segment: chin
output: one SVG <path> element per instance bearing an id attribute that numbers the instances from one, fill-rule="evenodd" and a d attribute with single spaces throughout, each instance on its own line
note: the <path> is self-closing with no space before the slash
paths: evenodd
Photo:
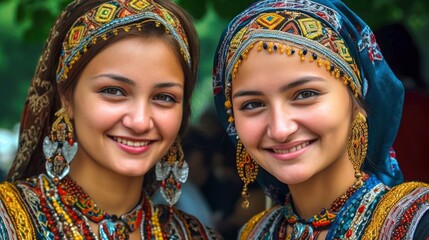
<path id="1" fill-rule="evenodd" d="M 281 182 L 285 184 L 290 185 L 299 184 L 304 182 L 311 178 L 312 177 L 307 175 L 309 174 L 301 173 L 302 174 L 295 172 L 291 174 L 287 173 L 283 173 L 276 175 L 272 175 L 274 176 Z"/>
<path id="2" fill-rule="evenodd" d="M 123 165 L 121 169 L 117 169 L 115 172 L 120 175 L 128 177 L 141 177 L 148 173 L 150 169 L 135 166 L 131 167 L 124 168 Z"/>

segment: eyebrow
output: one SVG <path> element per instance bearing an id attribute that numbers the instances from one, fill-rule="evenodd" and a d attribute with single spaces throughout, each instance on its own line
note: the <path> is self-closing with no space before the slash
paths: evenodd
<path id="1" fill-rule="evenodd" d="M 166 88 L 177 87 L 182 88 L 183 86 L 183 85 L 178 83 L 172 82 L 161 82 L 163 83 L 159 83 L 155 85 L 155 88 Z"/>
<path id="2" fill-rule="evenodd" d="M 325 79 L 320 77 L 306 76 L 301 78 L 300 78 L 295 81 L 291 83 L 280 87 L 279 92 L 284 92 L 296 87 L 303 85 L 309 82 L 316 81 L 325 81 Z M 247 91 L 248 90 L 244 90 L 240 91 L 235 92 L 232 97 L 233 98 L 245 96 L 261 96 L 263 95 L 262 91 L 255 91 L 251 90 Z"/>
<path id="3" fill-rule="evenodd" d="M 107 74 L 101 74 L 94 77 L 92 78 L 94 79 L 104 77 L 108 78 L 121 82 L 134 86 L 136 85 L 136 82 L 128 78 L 116 74 L 112 74 L 111 73 Z M 173 82 L 162 82 L 155 85 L 155 88 L 164 88 L 177 87 L 182 88 L 183 86 L 182 84 Z"/>
<path id="4" fill-rule="evenodd" d="M 136 85 L 135 81 L 131 80 L 131 79 L 114 74 L 109 73 L 107 74 L 101 74 L 94 77 L 92 79 L 100 78 L 104 77 L 108 78 L 121 82 L 134 86 Z"/>

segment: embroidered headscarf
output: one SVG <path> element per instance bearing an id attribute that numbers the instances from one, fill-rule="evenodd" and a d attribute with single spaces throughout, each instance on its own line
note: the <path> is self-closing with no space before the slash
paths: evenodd
<path id="1" fill-rule="evenodd" d="M 256 47 L 272 52 L 278 52 L 290 55 L 298 54 L 302 61 L 308 61 L 323 67 L 339 80 L 344 81 L 350 88 L 357 98 L 363 99 L 368 115 L 367 120 L 369 127 L 368 151 L 363 166 L 363 170 L 375 174 L 384 183 L 389 186 L 397 185 L 403 181 L 402 174 L 391 149 L 398 129 L 402 112 L 404 93 L 402 84 L 393 73 L 385 61 L 375 40 L 375 36 L 367 25 L 345 5 L 339 0 L 267 0 L 257 2 L 246 9 L 232 20 L 224 31 L 218 45 L 214 61 L 213 80 L 213 86 L 215 103 L 220 119 L 232 141 L 236 143 L 237 135 L 234 123 L 231 100 L 231 83 L 234 79 L 240 64 L 244 60 L 249 49 Z M 260 169 L 257 180 L 264 188 L 265 192 L 276 201 L 281 202 L 288 191 L 287 186 L 279 181 L 263 169 Z"/>
<path id="2" fill-rule="evenodd" d="M 147 22 L 154 22 L 157 26 L 161 25 L 165 28 L 167 33 L 173 37 L 180 47 L 180 53 L 190 70 L 191 74 L 195 76 L 197 66 L 194 58 L 197 46 L 189 46 L 187 35 L 195 33 L 186 32 L 180 21 L 186 16 L 176 16 L 168 9 L 160 4 L 161 0 L 96 0 L 90 1 L 76 0 L 67 6 L 58 18 L 50 33 L 30 86 L 24 107 L 21 121 L 18 152 L 8 174 L 8 180 L 13 181 L 39 173 L 43 171 L 44 156 L 42 152 L 42 139 L 48 135 L 55 113 L 61 106 L 58 89 L 63 84 L 77 80 L 69 78 L 69 74 L 87 51 L 99 43 L 115 37 L 120 32 L 127 32 L 134 28 L 140 31 L 143 24 Z"/>

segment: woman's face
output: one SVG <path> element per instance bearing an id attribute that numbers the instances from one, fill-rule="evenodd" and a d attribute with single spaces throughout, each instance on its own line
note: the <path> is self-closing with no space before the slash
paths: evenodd
<path id="1" fill-rule="evenodd" d="M 177 56 L 170 45 L 157 38 L 148 38 L 134 37 L 121 40 L 110 45 L 95 56 L 84 69 L 78 80 L 73 97 L 68 109 L 69 116 L 73 120 L 79 146 L 79 150 L 72 164 L 72 169 L 82 167 L 93 168 L 94 172 L 101 171 L 113 172 L 125 176 L 142 176 L 160 160 L 177 136 L 182 118 L 184 86 L 184 75 Z"/>
<path id="2" fill-rule="evenodd" d="M 335 165 L 336 161 L 348 161 L 346 148 L 349 128 L 352 116 L 352 101 L 346 85 L 342 81 L 331 76 L 324 66 L 318 67 L 316 62 L 310 63 L 307 58 L 303 63 L 296 54 L 291 56 L 285 54 L 275 53 L 270 54 L 264 50 L 259 53 L 255 46 L 249 53 L 238 69 L 238 74 L 232 84 L 232 99 L 235 124 L 239 137 L 250 155 L 266 170 L 282 182 L 286 184 L 295 184 L 302 183 L 328 168 Z"/>

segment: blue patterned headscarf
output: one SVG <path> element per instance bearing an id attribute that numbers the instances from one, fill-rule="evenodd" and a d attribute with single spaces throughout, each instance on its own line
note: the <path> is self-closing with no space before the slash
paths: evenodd
<path id="1" fill-rule="evenodd" d="M 403 177 L 395 158 L 392 146 L 399 126 L 403 107 L 404 91 L 402 84 L 393 73 L 385 61 L 376 42 L 375 37 L 369 27 L 340 0 L 266 0 L 257 2 L 246 9 L 232 20 L 224 31 L 219 43 L 214 61 L 213 81 L 214 97 L 216 106 L 220 119 L 232 141 L 236 143 L 236 132 L 230 106 L 230 91 L 231 83 L 237 67 L 237 62 L 240 62 L 244 52 L 262 40 L 268 41 L 285 42 L 304 49 L 304 56 L 307 50 L 314 52 L 313 59 L 322 56 L 332 63 L 326 68 L 341 75 L 349 76 L 348 85 L 356 96 L 364 100 L 369 128 L 368 150 L 363 166 L 363 170 L 374 174 L 384 183 L 391 187 L 402 182 Z M 256 180 L 264 187 L 265 192 L 276 201 L 283 201 L 288 188 L 265 170 L 261 169 Z M 318 31 L 317 36 L 312 35 L 313 24 L 318 24 Z M 300 23 L 289 27 L 287 18 Z"/>

